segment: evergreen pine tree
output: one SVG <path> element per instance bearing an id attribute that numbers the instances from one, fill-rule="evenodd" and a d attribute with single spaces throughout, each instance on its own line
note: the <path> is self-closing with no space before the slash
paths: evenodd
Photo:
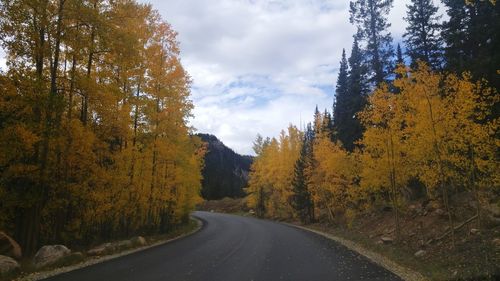
<path id="1" fill-rule="evenodd" d="M 310 177 L 313 164 L 313 155 L 314 129 L 309 123 L 303 138 L 303 143 L 299 158 L 295 164 L 294 177 L 292 183 L 292 188 L 293 194 L 291 200 L 291 204 L 297 213 L 302 222 L 306 223 L 314 221 L 314 206 L 309 186 L 311 181 Z"/>
<path id="2" fill-rule="evenodd" d="M 349 74 L 348 88 L 349 86 L 348 92 L 352 95 L 362 97 L 364 98 L 369 91 L 368 68 L 365 62 L 364 64 L 362 51 L 359 46 L 358 40 L 355 37 L 353 44 L 350 57 L 348 59 L 350 71 Z"/>
<path id="3" fill-rule="evenodd" d="M 335 133 L 334 134 L 333 126 L 332 115 L 325 109 L 322 120 L 322 133 L 326 134 L 329 138 L 329 139 L 333 141 Z"/>
<path id="4" fill-rule="evenodd" d="M 322 122 L 323 122 L 321 113 L 320 112 L 317 105 L 316 106 L 314 116 L 314 132 L 316 135 L 320 133 L 322 129 Z"/>
<path id="5" fill-rule="evenodd" d="M 446 68 L 452 72 L 461 73 L 465 71 L 470 71 L 475 79 L 485 79 L 489 81 L 490 85 L 500 89 L 500 76 L 497 72 L 500 64 L 500 31 L 500 6 L 497 2 L 496 6 L 489 1 L 477 1 L 467 4 L 465 0 L 442 0 L 446 6 L 449 20 L 444 23 L 443 34 L 444 40 L 446 44 L 445 50 Z"/>
<path id="6" fill-rule="evenodd" d="M 399 42 L 397 46 L 396 59 L 396 67 L 403 66 L 407 65 L 406 64 L 404 60 L 403 53 L 400 45 Z M 392 84 L 391 87 L 394 93 L 399 93 L 399 89 Z M 403 76 L 402 74 L 398 73 L 396 73 L 395 78 L 398 79 L 402 78 Z"/>
<path id="7" fill-rule="evenodd" d="M 406 31 L 403 36 L 407 51 L 412 61 L 412 65 L 416 64 L 417 60 L 426 61 L 433 69 L 439 69 L 442 65 L 442 39 L 440 35 L 441 29 L 440 18 L 442 17 L 436 13 L 438 13 L 438 7 L 434 5 L 432 0 L 411 0 L 411 4 L 407 6 L 407 15 L 404 19 L 408 22 L 408 26 L 406 27 Z"/>
<path id="8" fill-rule="evenodd" d="M 355 38 L 352 49 L 351 55 L 348 62 L 343 54 L 336 90 L 336 101 L 334 105 L 333 120 L 333 125 L 336 136 L 336 140 L 340 141 L 345 149 L 349 151 L 353 150 L 355 146 L 355 142 L 361 138 L 363 132 L 363 128 L 356 114 L 361 111 L 365 105 L 366 101 L 366 95 L 368 91 L 368 84 L 366 66 L 363 62 L 363 57 L 356 38 Z"/>
<path id="9" fill-rule="evenodd" d="M 446 44 L 445 49 L 446 69 L 459 73 L 465 69 L 465 60 L 467 47 L 466 46 L 467 39 L 466 30 L 467 15 L 465 6 L 463 1 L 445 0 L 442 2 L 446 5 L 449 18 L 443 25 L 443 31 L 442 35 Z"/>
<path id="10" fill-rule="evenodd" d="M 346 57 L 345 48 L 342 54 L 342 58 L 340 64 L 339 74 L 337 80 L 335 95 L 335 100 L 333 108 L 333 125 L 336 132 L 336 139 L 341 141 L 344 144 L 346 140 L 345 136 L 348 129 L 349 124 L 349 109 L 348 103 L 349 95 L 349 75 L 348 62 Z"/>
<path id="11" fill-rule="evenodd" d="M 338 123 L 342 121 L 343 113 L 346 107 L 345 105 L 347 96 L 348 96 L 349 84 L 348 62 L 346 57 L 345 48 L 342 54 L 342 58 L 340 64 L 339 72 L 336 85 L 335 95 L 335 99 L 333 107 L 333 118 L 334 126 L 337 126 Z"/>
<path id="12" fill-rule="evenodd" d="M 398 43 L 397 47 L 396 58 L 396 64 L 399 65 L 403 65 L 405 64 L 403 55 L 400 44 Z"/>
<path id="13" fill-rule="evenodd" d="M 387 28 L 391 27 L 386 18 L 392 6 L 393 0 L 356 0 L 350 2 L 350 22 L 356 25 L 358 29 L 356 36 L 359 42 L 363 44 L 364 48 L 364 55 L 369 68 L 370 82 L 372 82 L 372 86 L 376 86 L 381 83 L 387 80 L 388 76 L 392 73 L 392 58 L 394 54 L 391 35 Z"/>

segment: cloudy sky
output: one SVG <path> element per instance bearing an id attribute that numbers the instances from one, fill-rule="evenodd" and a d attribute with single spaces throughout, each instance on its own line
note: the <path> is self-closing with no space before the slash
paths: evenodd
<path id="1" fill-rule="evenodd" d="M 355 28 L 349 24 L 348 0 L 144 0 L 154 6 L 179 34 L 182 61 L 194 81 L 192 95 L 195 105 L 193 125 L 200 132 L 212 133 L 237 152 L 252 155 L 252 142 L 258 133 L 265 136 L 276 136 L 291 123 L 298 125 L 310 121 L 316 104 L 322 110 L 326 108 L 332 109 L 334 89 L 342 48 L 350 49 Z M 392 25 L 391 31 L 397 43 L 400 39 L 405 27 L 402 19 L 405 14 L 405 6 L 410 0 L 396 0 L 390 18 Z"/>
<path id="2" fill-rule="evenodd" d="M 182 62 L 193 79 L 192 98 L 195 104 L 193 126 L 200 132 L 214 134 L 235 151 L 245 154 L 252 154 L 252 142 L 258 133 L 264 136 L 276 136 L 291 123 L 298 125 L 310 121 L 316 104 L 321 109 L 331 109 L 339 61 L 343 47 L 349 52 L 355 28 L 349 24 L 348 0 L 141 0 L 153 5 L 179 34 Z M 400 41 L 405 25 L 402 19 L 405 14 L 405 6 L 410 0 L 396 0 L 390 16 L 391 30 L 396 42 Z M 5 68 L 3 55 L 0 49 L 0 68 Z"/>

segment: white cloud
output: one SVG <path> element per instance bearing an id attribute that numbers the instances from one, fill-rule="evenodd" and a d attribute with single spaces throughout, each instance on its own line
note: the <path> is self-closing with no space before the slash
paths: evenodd
<path id="1" fill-rule="evenodd" d="M 331 109 L 336 71 L 342 48 L 350 48 L 355 28 L 349 25 L 348 2 L 317 0 L 306 1 L 292 0 L 265 1 L 261 0 L 222 0 L 218 1 L 178 0 L 150 1 L 179 34 L 183 62 L 194 81 L 192 93 L 195 106 L 193 124 L 199 131 L 214 134 L 239 153 L 251 154 L 252 139 L 259 133 L 266 136 L 276 136 L 291 123 L 299 125 L 300 120 L 310 121 L 315 106 Z"/>

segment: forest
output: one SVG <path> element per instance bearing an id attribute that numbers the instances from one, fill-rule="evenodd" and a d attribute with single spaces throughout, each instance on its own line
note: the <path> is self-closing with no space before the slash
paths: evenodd
<path id="1" fill-rule="evenodd" d="M 92 243 L 131 236 L 139 233 L 154 234 L 167 232 L 174 226 L 187 220 L 196 203 L 200 201 L 201 173 L 205 148 L 200 139 L 194 136 L 188 123 L 193 105 L 189 97 L 191 80 L 181 63 L 177 34 L 151 6 L 127 0 L 119 1 L 95 0 L 17 1 L 1 0 L 0 5 L 0 42 L 7 55 L 7 70 L 0 74 L 0 228 L 11 235 L 21 246 L 24 254 L 29 255 L 45 244 L 88 245 Z"/>
<path id="2" fill-rule="evenodd" d="M 349 0 L 350 22 L 357 30 L 340 58 L 331 108 L 316 108 L 311 123 L 290 125 L 276 137 L 257 136 L 253 144 L 255 156 L 240 156 L 211 134 L 197 134 L 191 123 L 194 107 L 191 97 L 192 80 L 182 64 L 178 34 L 150 4 L 141 4 L 134 0 L 0 0 L 0 45 L 6 54 L 6 70 L 0 72 L 0 233 L 18 242 L 25 257 L 30 257 L 44 245 L 67 245 L 78 250 L 106 242 L 142 235 L 152 237 L 189 225 L 192 212 L 206 200 L 236 197 L 225 201 L 245 206 L 238 213 L 308 225 L 323 224 L 349 230 L 365 221 L 383 224 L 370 239 L 385 238 L 391 246 L 424 251 L 435 245 L 442 248 L 430 261 L 443 260 L 455 254 L 461 256 L 463 264 L 452 261 L 459 271 L 473 263 L 472 275 L 499 276 L 500 176 L 499 158 L 500 154 L 500 5 L 494 0 L 440 0 L 410 0 L 403 21 L 408 25 L 400 43 L 390 33 L 389 15 L 395 0 Z M 204 216 L 226 220 L 229 231 L 230 216 L 218 214 L 209 206 Z M 222 237 L 219 232 L 196 244 L 201 248 Z M 219 243 L 230 248 L 228 257 L 235 253 L 231 243 Z M 272 237 L 258 227 L 262 240 Z M 250 248 L 238 239 L 237 249 Z M 389 213 L 390 222 L 382 220 Z"/>
<path id="3" fill-rule="evenodd" d="M 453 248 L 460 237 L 455 236 L 456 230 L 470 221 L 479 229 L 498 225 L 498 220 L 489 210 L 498 208 L 500 191 L 499 156 L 500 48 L 500 6 L 493 1 L 468 1 L 446 0 L 442 1 L 446 9 L 446 18 L 439 14 L 438 6 L 432 0 L 412 0 L 408 6 L 404 20 L 408 23 L 402 44 L 395 44 L 389 30 L 388 17 L 393 1 L 381 0 L 350 0 L 350 22 L 357 27 L 349 58 L 344 51 L 340 60 L 333 109 L 315 110 L 313 122 L 299 128 L 292 124 L 277 138 L 265 138 L 258 136 L 253 145 L 257 155 L 251 168 L 248 192 L 248 203 L 259 216 L 282 219 L 298 219 L 304 223 L 323 222 L 352 226 L 357 217 L 371 214 L 382 208 L 392 210 L 396 243 L 404 235 L 415 235 L 400 226 L 415 201 L 431 202 L 441 208 L 447 223 L 445 235 Z M 463 217 L 462 212 L 471 202 L 475 209 L 471 217 Z"/>

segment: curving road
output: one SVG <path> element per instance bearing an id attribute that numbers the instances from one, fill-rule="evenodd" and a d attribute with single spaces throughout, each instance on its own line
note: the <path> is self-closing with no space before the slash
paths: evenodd
<path id="1" fill-rule="evenodd" d="M 231 281 L 253 281 L 298 280 L 302 281 L 325 280 L 401 280 L 390 272 L 372 263 L 365 258 L 332 241 L 313 233 L 275 222 L 231 215 L 195 211 L 194 216 L 205 222 L 203 228 L 193 235 L 159 246 L 112 260 L 53 277 L 45 280 L 58 281 L 62 280 L 81 281 L 137 280 L 144 281 Z"/>

